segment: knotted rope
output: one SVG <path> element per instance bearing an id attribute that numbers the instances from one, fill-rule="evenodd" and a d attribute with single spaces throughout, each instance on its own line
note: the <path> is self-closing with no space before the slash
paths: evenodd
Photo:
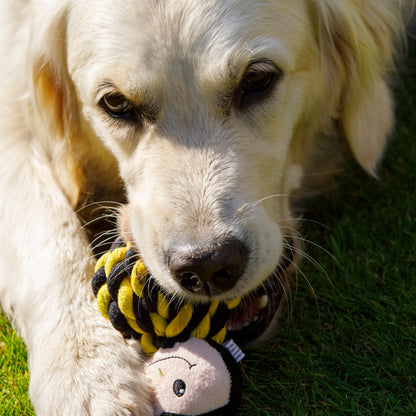
<path id="1" fill-rule="evenodd" d="M 215 300 L 210 303 L 200 303 L 194 304 L 173 298 L 169 295 L 159 286 L 135 251 L 128 244 L 116 247 L 103 255 L 97 262 L 92 283 L 93 291 L 97 299 L 98 309 L 103 316 L 111 321 L 112 325 L 126 336 L 140 340 L 144 352 L 151 356 L 158 348 L 170 348 L 177 342 L 183 342 L 192 336 L 201 339 L 211 339 L 220 344 L 224 341 L 226 334 L 226 323 L 229 318 L 231 310 L 239 305 L 241 298 L 223 302 Z"/>

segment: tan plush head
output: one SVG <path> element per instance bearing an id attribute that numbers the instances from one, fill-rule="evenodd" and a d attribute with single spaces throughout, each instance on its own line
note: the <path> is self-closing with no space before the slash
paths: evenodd
<path id="1" fill-rule="evenodd" d="M 215 410 L 224 412 L 223 414 L 232 415 L 235 408 L 235 395 L 236 387 L 231 384 L 241 382 L 234 374 L 234 370 L 228 367 L 228 362 L 224 361 L 225 352 L 219 350 L 220 346 L 195 338 L 191 338 L 183 343 L 178 343 L 172 348 L 158 350 L 149 361 L 146 366 L 146 372 L 154 389 L 155 395 L 155 412 L 157 416 L 165 414 L 190 415 L 205 415 Z M 230 355 L 228 360 L 234 360 Z"/>

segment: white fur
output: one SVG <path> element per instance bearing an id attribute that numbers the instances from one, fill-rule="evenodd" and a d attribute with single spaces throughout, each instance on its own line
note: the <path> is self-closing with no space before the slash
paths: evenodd
<path id="1" fill-rule="evenodd" d="M 90 288 L 93 261 L 89 243 L 76 211 L 82 201 L 120 192 L 125 184 L 129 203 L 127 213 L 128 233 L 156 278 L 169 290 L 187 297 L 170 275 L 163 254 L 172 247 L 206 247 L 232 235 L 243 240 L 250 250 L 246 271 L 234 288 L 222 297 L 247 293 L 263 281 L 277 267 L 286 237 L 294 231 L 288 196 L 329 169 L 327 161 L 339 152 L 333 143 L 347 143 L 360 164 L 373 175 L 392 125 L 392 102 L 387 80 L 393 61 L 394 42 L 400 30 L 400 0 L 298 0 L 274 0 L 255 2 L 248 0 L 149 0 L 116 2 L 104 0 L 2 0 L 0 7 L 0 156 L 0 186 L 2 197 L 0 208 L 0 293 L 3 309 L 9 313 L 28 347 L 31 378 L 30 395 L 38 415 L 151 415 L 150 394 L 142 375 L 141 356 L 96 311 Z M 220 104 L 225 91 L 231 91 L 254 58 L 271 60 L 284 72 L 272 95 L 242 110 L 231 101 Z M 113 121 L 98 106 L 101 96 L 116 88 L 136 104 L 152 105 L 158 117 L 135 127 Z"/>

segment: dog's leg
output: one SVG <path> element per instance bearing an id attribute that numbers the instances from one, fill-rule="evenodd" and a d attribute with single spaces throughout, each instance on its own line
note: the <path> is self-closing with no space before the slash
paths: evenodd
<path id="1" fill-rule="evenodd" d="M 88 248 L 88 243 L 80 228 L 79 221 L 59 188 L 45 162 L 35 161 L 27 143 L 18 148 L 15 144 L 3 161 L 8 157 L 21 158 L 20 163 L 13 163 L 14 172 L 1 169 L 0 187 L 3 200 L 0 205 L 0 296 L 4 309 L 9 313 L 28 347 L 30 375 L 30 396 L 38 416 L 65 415 L 134 415 L 147 416 L 152 414 L 149 390 L 143 376 L 143 364 L 139 352 L 124 340 L 96 310 L 90 286 L 94 263 Z"/>

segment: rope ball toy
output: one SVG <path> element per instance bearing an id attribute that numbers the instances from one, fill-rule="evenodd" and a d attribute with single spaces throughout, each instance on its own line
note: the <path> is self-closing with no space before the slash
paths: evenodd
<path id="1" fill-rule="evenodd" d="M 156 416 L 192 416 L 197 415 L 222 416 L 235 414 L 241 399 L 242 378 L 239 363 L 245 355 L 231 339 L 226 340 L 226 323 L 229 318 L 231 310 L 237 307 L 241 299 L 237 298 L 230 301 L 192 304 L 169 296 L 157 283 L 132 247 L 118 239 L 109 251 L 100 257 L 96 265 L 92 285 L 99 312 L 112 323 L 112 325 L 126 337 L 132 337 L 140 342 L 143 350 L 149 357 L 145 368 L 155 394 L 154 407 Z"/>

